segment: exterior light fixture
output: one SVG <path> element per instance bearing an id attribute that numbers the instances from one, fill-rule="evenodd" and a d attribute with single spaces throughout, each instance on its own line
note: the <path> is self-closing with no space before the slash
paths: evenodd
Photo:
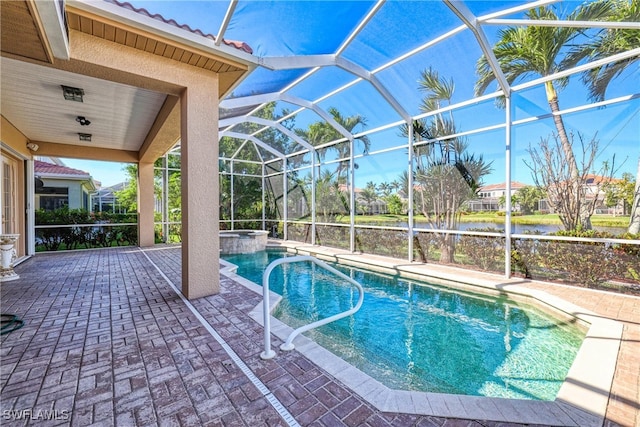
<path id="1" fill-rule="evenodd" d="M 90 142 L 92 137 L 92 134 L 86 133 L 78 133 L 80 142 L 81 141 L 86 141 Z"/>
<path id="2" fill-rule="evenodd" d="M 63 91 L 63 95 L 65 100 L 77 101 L 78 102 L 83 102 L 84 90 L 80 88 L 71 87 L 69 86 L 61 85 Z"/>
<path id="3" fill-rule="evenodd" d="M 26 145 L 28 149 L 34 152 L 38 151 L 39 147 L 36 143 L 30 142 L 26 144 Z"/>
<path id="4" fill-rule="evenodd" d="M 83 116 L 77 116 L 76 119 L 76 121 L 80 123 L 80 125 L 85 126 L 87 126 L 91 124 L 91 122 Z"/>

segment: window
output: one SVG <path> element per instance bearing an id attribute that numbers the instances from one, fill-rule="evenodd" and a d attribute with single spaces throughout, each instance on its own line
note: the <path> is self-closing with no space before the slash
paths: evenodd
<path id="1" fill-rule="evenodd" d="M 50 211 L 58 209 L 69 205 L 69 199 L 68 195 L 69 189 L 65 187 L 47 187 L 43 186 L 36 190 L 36 206 L 40 209 Z"/>

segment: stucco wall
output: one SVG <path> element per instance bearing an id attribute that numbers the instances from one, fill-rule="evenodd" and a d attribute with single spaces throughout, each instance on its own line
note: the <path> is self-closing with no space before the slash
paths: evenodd
<path id="1" fill-rule="evenodd" d="M 82 182 L 75 180 L 54 179 L 50 178 L 42 178 L 45 187 L 68 188 L 68 205 L 69 209 L 85 209 L 89 210 L 87 206 L 84 205 L 84 198 L 83 194 L 85 193 L 83 187 Z M 48 196 L 45 194 L 36 194 L 35 198 L 36 198 L 35 205 L 36 209 L 42 208 L 40 201 L 40 196 Z"/>

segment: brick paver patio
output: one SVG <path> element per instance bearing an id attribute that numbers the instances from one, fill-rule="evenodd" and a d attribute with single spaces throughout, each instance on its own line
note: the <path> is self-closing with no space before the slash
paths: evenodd
<path id="1" fill-rule="evenodd" d="M 18 266 L 19 280 L 2 284 L 1 312 L 16 314 L 25 321 L 24 327 L 1 337 L 0 351 L 1 425 L 8 426 L 28 425 L 123 426 L 179 425 L 190 426 L 283 426 L 289 423 L 312 426 L 500 426 L 508 424 L 478 420 L 462 420 L 380 412 L 296 351 L 279 354 L 277 358 L 266 361 L 259 358 L 262 342 L 262 328 L 246 314 L 261 302 L 261 296 L 227 278 L 221 278 L 221 294 L 191 301 L 218 337 L 202 324 L 162 275 L 178 286 L 180 282 L 180 249 L 176 247 L 159 247 L 152 249 L 123 248 L 39 255 Z M 639 397 L 640 383 L 640 298 L 625 297 L 543 284 L 533 284 L 604 316 L 612 316 L 626 323 L 606 425 L 631 427 L 640 423 Z M 274 338 L 274 347 L 282 343 Z"/>

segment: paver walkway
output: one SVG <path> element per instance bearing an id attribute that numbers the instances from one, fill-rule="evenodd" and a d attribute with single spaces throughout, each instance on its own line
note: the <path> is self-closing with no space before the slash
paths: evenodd
<path id="1" fill-rule="evenodd" d="M 624 323 L 622 339 L 607 411 L 606 426 L 623 425 L 633 427 L 640 426 L 640 297 L 625 296 L 607 292 L 586 290 L 572 287 L 535 282 L 526 284 L 525 286 L 541 290 L 558 296 L 572 303 L 605 317 L 615 319 Z"/>
<path id="2" fill-rule="evenodd" d="M 23 328 L 0 337 L 0 422 L 3 426 L 32 425 L 47 425 L 151 426 L 155 425 L 214 426 L 286 426 L 287 421 L 312 426 L 500 426 L 505 424 L 479 420 L 459 420 L 380 412 L 294 350 L 267 361 L 260 359 L 263 328 L 246 315 L 262 300 L 260 296 L 228 278 L 221 279 L 221 293 L 191 302 L 212 328 L 217 338 L 198 319 L 153 264 L 158 266 L 170 281 L 180 287 L 180 249 L 176 247 L 159 247 L 142 252 L 137 247 L 39 255 L 18 266 L 19 280 L 2 283 L 1 308 L 3 313 L 17 314 L 26 322 Z M 599 294 L 593 297 L 593 307 L 585 307 L 585 298 L 569 293 L 577 304 L 601 314 L 612 313 L 625 322 L 624 342 L 621 349 L 607 425 L 631 427 L 639 421 L 638 390 L 640 344 L 638 298 L 622 299 Z M 281 343 L 274 339 L 274 347 Z"/>

